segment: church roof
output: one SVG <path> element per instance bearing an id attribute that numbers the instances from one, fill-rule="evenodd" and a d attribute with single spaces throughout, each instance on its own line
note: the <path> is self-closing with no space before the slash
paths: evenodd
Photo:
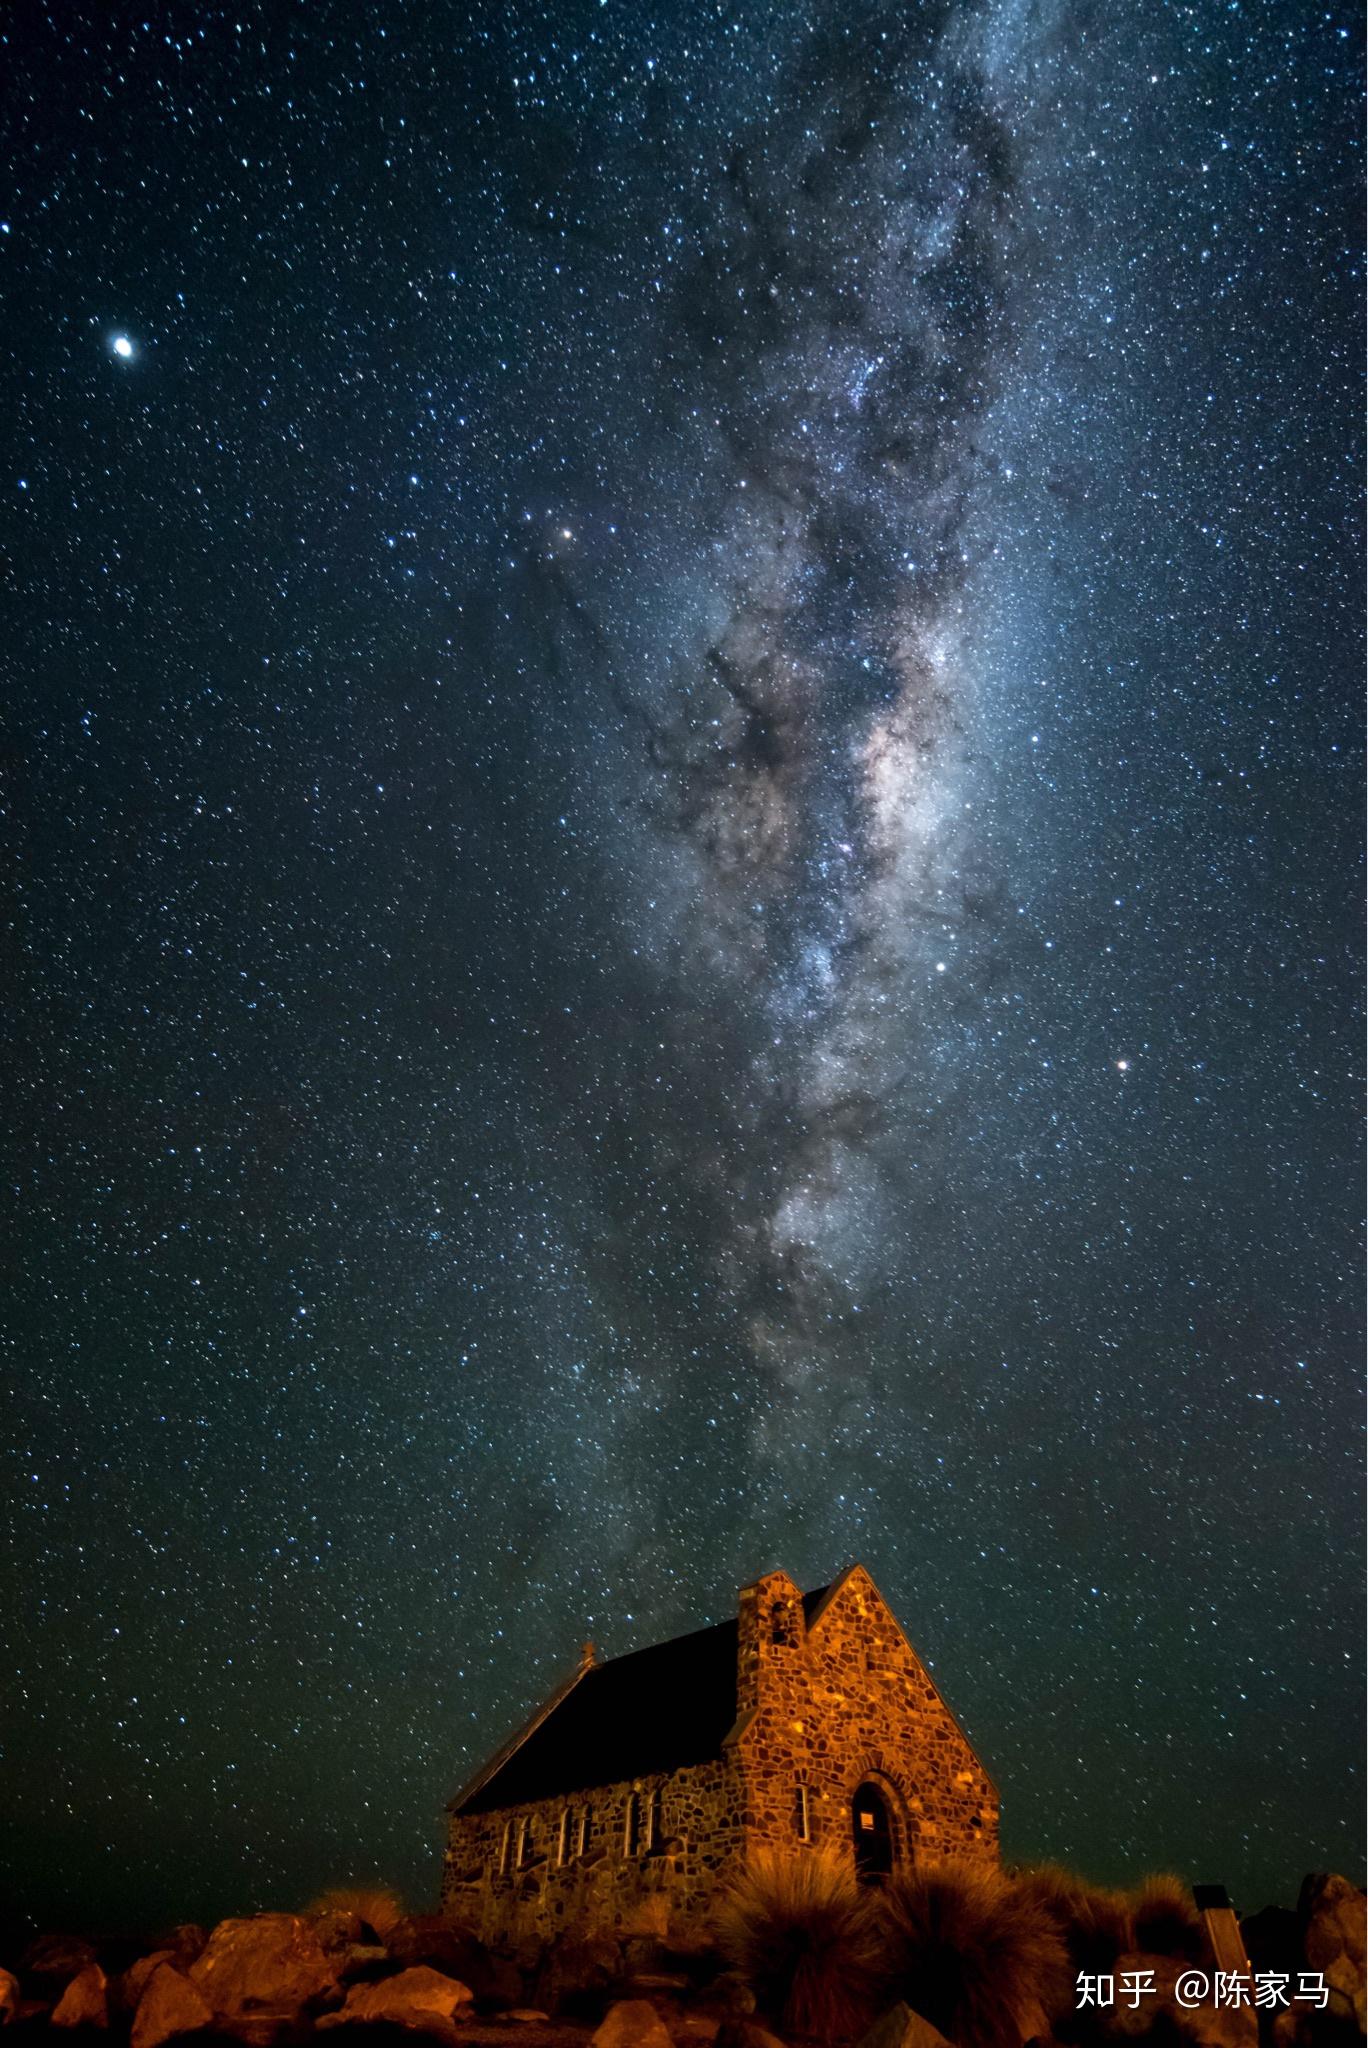
<path id="1" fill-rule="evenodd" d="M 737 1717 L 737 1621 L 733 1619 L 587 1668 L 559 1689 L 526 1727 L 451 1803 L 452 1812 L 475 1814 L 681 1768 L 717 1757 Z M 802 1596 L 806 1617 L 811 1620 L 829 1589 L 824 1586 Z"/>

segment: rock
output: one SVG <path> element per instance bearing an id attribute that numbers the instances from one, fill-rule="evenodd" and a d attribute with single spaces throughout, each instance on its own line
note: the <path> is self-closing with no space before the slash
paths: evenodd
<path id="1" fill-rule="evenodd" d="M 1150 1953 L 1131 1952 L 1119 1956 L 1115 1963 L 1116 1999 L 1112 2008 L 1086 2015 L 1096 2022 L 1096 2036 L 1107 2042 L 1186 2041 L 1193 2048 L 1256 2048 L 1257 2025 L 1253 2007 L 1180 2006 L 1175 1993 L 1180 1977 L 1194 1967 L 1185 1962 Z M 1139 1993 L 1135 2004 L 1123 1986 L 1123 1975 L 1143 1978 L 1148 1972 L 1153 1988 Z"/>
<path id="2" fill-rule="evenodd" d="M 1325 2012 L 1353 2022 L 1361 2034 L 1365 2029 L 1365 1893 L 1340 1874 L 1313 1874 L 1303 1880 L 1297 1909 L 1302 1928 L 1303 1968 L 1323 1975 L 1331 1996 Z"/>
<path id="3" fill-rule="evenodd" d="M 70 1980 L 52 2015 L 51 2024 L 57 2027 L 107 2027 L 109 2023 L 107 1992 L 105 1973 L 98 1963 L 92 1963 Z"/>
<path id="4" fill-rule="evenodd" d="M 214 2016 L 208 2003 L 196 1986 L 171 1964 L 163 1962 L 150 1976 L 134 2017 L 129 2048 L 156 2048 L 175 2035 L 190 2033 L 212 2025 Z"/>
<path id="5" fill-rule="evenodd" d="M 217 2016 L 229 2020 L 252 2014 L 292 2015 L 316 2004 L 338 1988 L 338 1976 L 308 1922 L 293 1914 L 277 1913 L 223 1921 L 215 1927 L 204 1950 L 186 1974 Z"/>
<path id="6" fill-rule="evenodd" d="M 754 2019 L 736 2018 L 723 2021 L 714 2037 L 714 2048 L 784 2048 L 779 2038 Z"/>
<path id="7" fill-rule="evenodd" d="M 1270 1905 L 1240 1920 L 1240 1931 L 1252 1969 L 1256 1972 L 1285 1972 L 1292 1977 L 1300 1967 L 1301 1951 L 1301 1926 L 1294 1910 Z"/>
<path id="8" fill-rule="evenodd" d="M 623 1965 L 619 1943 L 608 1937 L 581 1938 L 562 1934 L 553 1941 L 543 1955 L 537 1974 L 533 1996 L 536 2004 L 552 2013 L 601 2020 L 609 1989 L 617 1982 Z"/>
<path id="9" fill-rule="evenodd" d="M 0 1968 L 0 2026 L 7 2024 L 16 2016 L 20 2000 L 20 1987 L 18 1979 L 8 1970 Z"/>
<path id="10" fill-rule="evenodd" d="M 550 2015 L 546 2012 L 535 2008 L 521 2007 L 514 2007 L 507 2010 L 501 2017 L 509 2023 L 524 2024 L 549 2023 Z"/>
<path id="11" fill-rule="evenodd" d="M 593 2048 L 672 2048 L 671 2038 L 654 2006 L 643 1998 L 614 2003 L 592 2037 Z"/>
<path id="12" fill-rule="evenodd" d="M 725 2018 L 744 2019 L 755 2013 L 755 1996 L 743 1976 L 738 1971 L 725 1971 L 716 1976 L 704 1994 L 704 2001 L 707 2008 Z"/>
<path id="13" fill-rule="evenodd" d="M 171 1951 L 176 1958 L 176 1966 L 184 1971 L 197 1960 L 207 1944 L 209 1932 L 197 1923 L 181 1923 L 158 1935 L 154 1944 L 155 1949 Z"/>
<path id="14" fill-rule="evenodd" d="M 717 2015 L 703 2011 L 687 2009 L 672 2017 L 669 2030 L 676 2048 L 714 2048 L 722 2023 Z"/>
<path id="15" fill-rule="evenodd" d="M 78 1937 L 62 1934 L 41 1936 L 31 1944 L 20 1960 L 19 1969 L 22 1977 L 35 1980 L 36 1988 L 55 1990 L 98 1961 L 96 1952 L 90 1943 Z"/>
<path id="16" fill-rule="evenodd" d="M 114 1982 L 112 1989 L 112 2001 L 115 2011 L 129 2016 L 136 2011 L 150 1978 L 163 1963 L 176 1963 L 175 1951 L 161 1948 L 136 1960 Z"/>
<path id="17" fill-rule="evenodd" d="M 334 1954 L 331 1959 L 343 1983 L 365 1980 L 395 1974 L 398 1967 L 386 1946 L 375 1944 L 354 1944 L 338 1954 Z"/>
<path id="18" fill-rule="evenodd" d="M 950 2048 L 944 2036 L 932 2025 L 905 2003 L 899 2002 L 887 2010 L 863 2036 L 858 2048 Z"/>
<path id="19" fill-rule="evenodd" d="M 390 1954 L 408 1967 L 424 1965 L 467 1985 L 480 2002 L 520 2003 L 523 1993 L 520 1974 L 510 1978 L 508 1973 L 471 1932 L 436 1915 L 407 1915 L 395 1928 L 385 1943 Z"/>
<path id="20" fill-rule="evenodd" d="M 331 1955 L 340 1954 L 355 1946 L 367 1945 L 367 1926 L 357 1912 L 343 1909 L 312 1913 L 307 1918 L 325 1953 Z"/>
<path id="21" fill-rule="evenodd" d="M 352 1985 L 341 2013 L 326 2016 L 319 2026 L 382 2022 L 448 2038 L 456 2019 L 466 2016 L 473 2007 L 473 1995 L 468 1986 L 426 1966 L 417 1966 L 375 1983 Z"/>
<path id="22" fill-rule="evenodd" d="M 281 2044 L 301 2042 L 310 2030 L 308 2022 L 295 2015 L 272 2013 L 256 2013 L 216 2021 L 219 2031 L 247 2048 L 281 2048 Z"/>

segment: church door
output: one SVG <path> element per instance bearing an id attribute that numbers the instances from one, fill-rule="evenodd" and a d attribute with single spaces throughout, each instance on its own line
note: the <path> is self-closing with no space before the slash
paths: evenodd
<path id="1" fill-rule="evenodd" d="M 857 1879 L 863 1885 L 881 1885 L 891 1873 L 893 1865 L 893 1837 L 889 1810 L 882 1792 L 872 1783 L 864 1783 L 855 1793 L 853 1801 L 853 1841 Z"/>

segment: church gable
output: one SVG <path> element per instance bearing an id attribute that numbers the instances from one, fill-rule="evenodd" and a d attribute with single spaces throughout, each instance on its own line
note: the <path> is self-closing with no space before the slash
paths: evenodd
<path id="1" fill-rule="evenodd" d="M 487 1939 L 518 1945 L 556 1933 L 618 1930 L 660 1935 L 705 1920 L 729 1874 L 761 1849 L 799 1855 L 817 1846 L 850 1858 L 862 1881 L 879 1883 L 900 1865 L 947 1856 L 997 1855 L 997 1797 L 964 1734 L 868 1573 L 857 1564 L 827 1587 L 804 1593 L 787 1573 L 773 1571 L 740 1592 L 736 1619 L 600 1665 L 587 1662 L 452 1802 L 443 1909 Z"/>

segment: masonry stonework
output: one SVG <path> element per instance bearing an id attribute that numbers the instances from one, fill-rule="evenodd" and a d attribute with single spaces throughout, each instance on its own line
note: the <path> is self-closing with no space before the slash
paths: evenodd
<path id="1" fill-rule="evenodd" d="M 730 1872 L 761 1848 L 801 1855 L 828 1848 L 876 1883 L 887 1870 L 950 1857 L 998 1859 L 998 1797 L 979 1760 L 864 1568 L 855 1565 L 820 1596 L 804 1596 L 787 1574 L 775 1571 L 741 1592 L 735 1635 L 735 1717 L 714 1759 L 607 1783 L 581 1783 L 573 1754 L 563 1760 L 564 1788 L 553 1795 L 492 1807 L 512 1745 L 453 1802 L 441 1897 L 443 1914 L 491 1945 L 524 1952 L 557 1935 L 678 1937 L 705 1932 L 711 1909 Z M 523 1736 L 549 1727 L 573 1680 Z M 486 1811 L 462 1811 L 483 1789 Z"/>

